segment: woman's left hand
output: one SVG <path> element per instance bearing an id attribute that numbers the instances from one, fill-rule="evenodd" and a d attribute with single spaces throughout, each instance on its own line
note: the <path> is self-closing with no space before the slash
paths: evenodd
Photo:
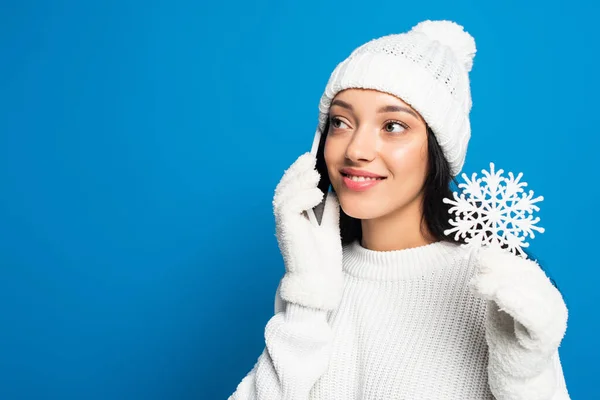
<path id="1" fill-rule="evenodd" d="M 486 323 L 486 338 L 489 349 L 489 360 L 488 371 L 490 387 L 497 399 L 551 399 L 556 390 L 557 380 L 553 360 L 567 328 L 568 311 L 562 296 L 538 264 L 532 260 L 528 260 L 496 247 L 483 247 L 475 250 L 477 267 L 475 274 L 470 283 L 470 287 L 475 295 L 489 301 Z"/>

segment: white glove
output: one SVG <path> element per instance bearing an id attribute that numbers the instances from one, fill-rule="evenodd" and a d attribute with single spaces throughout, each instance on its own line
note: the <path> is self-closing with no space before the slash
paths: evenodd
<path id="1" fill-rule="evenodd" d="M 276 225 L 276 234 L 280 250 L 283 256 L 286 272 L 280 283 L 280 295 L 283 300 L 312 308 L 327 310 L 334 309 L 339 305 L 343 288 L 342 257 L 342 248 L 339 224 L 339 203 L 334 193 L 328 193 L 325 202 L 321 224 L 309 220 L 305 212 L 318 205 L 323 198 L 323 194 L 317 186 L 321 175 L 315 170 L 316 160 L 312 154 L 306 153 L 299 157 L 284 174 L 275 191 L 273 203 Z"/>
<path id="2" fill-rule="evenodd" d="M 486 323 L 486 337 L 489 348 L 488 376 L 490 388 L 497 399 L 525 399 L 529 400 L 550 399 L 555 395 L 558 385 L 554 359 L 567 327 L 568 311 L 561 294 L 552 284 L 549 278 L 535 261 L 521 258 L 505 250 L 493 247 L 486 247 L 476 250 L 477 264 L 476 273 L 469 285 L 476 296 L 490 301 Z"/>

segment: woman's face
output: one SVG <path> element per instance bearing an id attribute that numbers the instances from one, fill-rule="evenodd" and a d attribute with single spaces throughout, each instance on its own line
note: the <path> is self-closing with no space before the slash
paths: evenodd
<path id="1" fill-rule="evenodd" d="M 326 138 L 324 154 L 331 183 L 337 194 L 342 208 L 349 216 L 363 220 L 379 218 L 419 205 L 422 200 L 422 190 L 427 172 L 427 164 L 428 146 L 426 125 L 422 117 L 406 103 L 394 96 L 374 90 L 356 89 L 349 89 L 341 92 L 333 99 L 329 113 L 329 131 Z"/>

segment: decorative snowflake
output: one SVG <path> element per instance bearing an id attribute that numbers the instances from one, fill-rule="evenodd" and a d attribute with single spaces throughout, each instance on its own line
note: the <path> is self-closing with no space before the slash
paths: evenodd
<path id="1" fill-rule="evenodd" d="M 501 169 L 496 172 L 494 164 L 490 162 L 490 172 L 482 169 L 483 176 L 479 178 L 473 173 L 470 180 L 463 172 L 462 177 L 465 182 L 458 185 L 463 191 L 460 196 L 454 191 L 454 200 L 444 198 L 442 202 L 453 205 L 448 211 L 455 216 L 448 222 L 454 227 L 443 232 L 447 235 L 454 233 L 454 239 L 463 238 L 467 247 L 482 246 L 499 246 L 525 258 L 528 256 L 521 249 L 530 246 L 526 241 L 527 237 L 535 238 L 534 230 L 543 234 L 544 228 L 536 226 L 540 219 L 532 215 L 534 211 L 540 211 L 535 204 L 543 200 L 543 196 L 533 197 L 533 191 L 524 192 L 523 187 L 527 186 L 527 182 L 520 182 L 522 172 L 515 178 L 512 172 L 508 172 L 508 178 L 501 175 L 505 172 Z"/>

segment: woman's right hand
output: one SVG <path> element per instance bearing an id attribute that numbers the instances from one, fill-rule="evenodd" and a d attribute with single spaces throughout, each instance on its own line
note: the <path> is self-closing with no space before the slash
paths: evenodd
<path id="1" fill-rule="evenodd" d="M 320 225 L 309 220 L 305 213 L 320 203 L 324 195 L 317 186 L 320 177 L 315 168 L 316 161 L 313 155 L 307 153 L 298 158 L 286 172 L 276 188 L 273 203 L 276 222 L 277 240 L 284 259 L 286 272 L 279 286 L 279 297 L 288 304 L 272 316 L 265 328 L 265 348 L 252 369 L 240 383 L 229 400 L 307 400 L 316 381 L 326 372 L 332 352 L 333 332 L 327 318 L 328 310 L 338 307 L 343 287 L 342 252 L 339 224 L 339 205 L 334 193 L 328 193 L 324 206 L 323 217 Z"/>
<path id="2" fill-rule="evenodd" d="M 327 193 L 321 225 L 308 219 L 306 213 L 322 201 L 324 193 L 317 187 L 320 176 L 315 168 L 316 160 L 312 154 L 304 153 L 285 172 L 275 191 L 273 203 L 276 225 L 276 236 L 284 261 L 286 272 L 280 284 L 280 295 L 283 300 L 309 307 L 328 310 L 338 307 L 343 287 L 342 260 L 342 248 L 339 223 L 340 207 L 335 193 Z"/>

